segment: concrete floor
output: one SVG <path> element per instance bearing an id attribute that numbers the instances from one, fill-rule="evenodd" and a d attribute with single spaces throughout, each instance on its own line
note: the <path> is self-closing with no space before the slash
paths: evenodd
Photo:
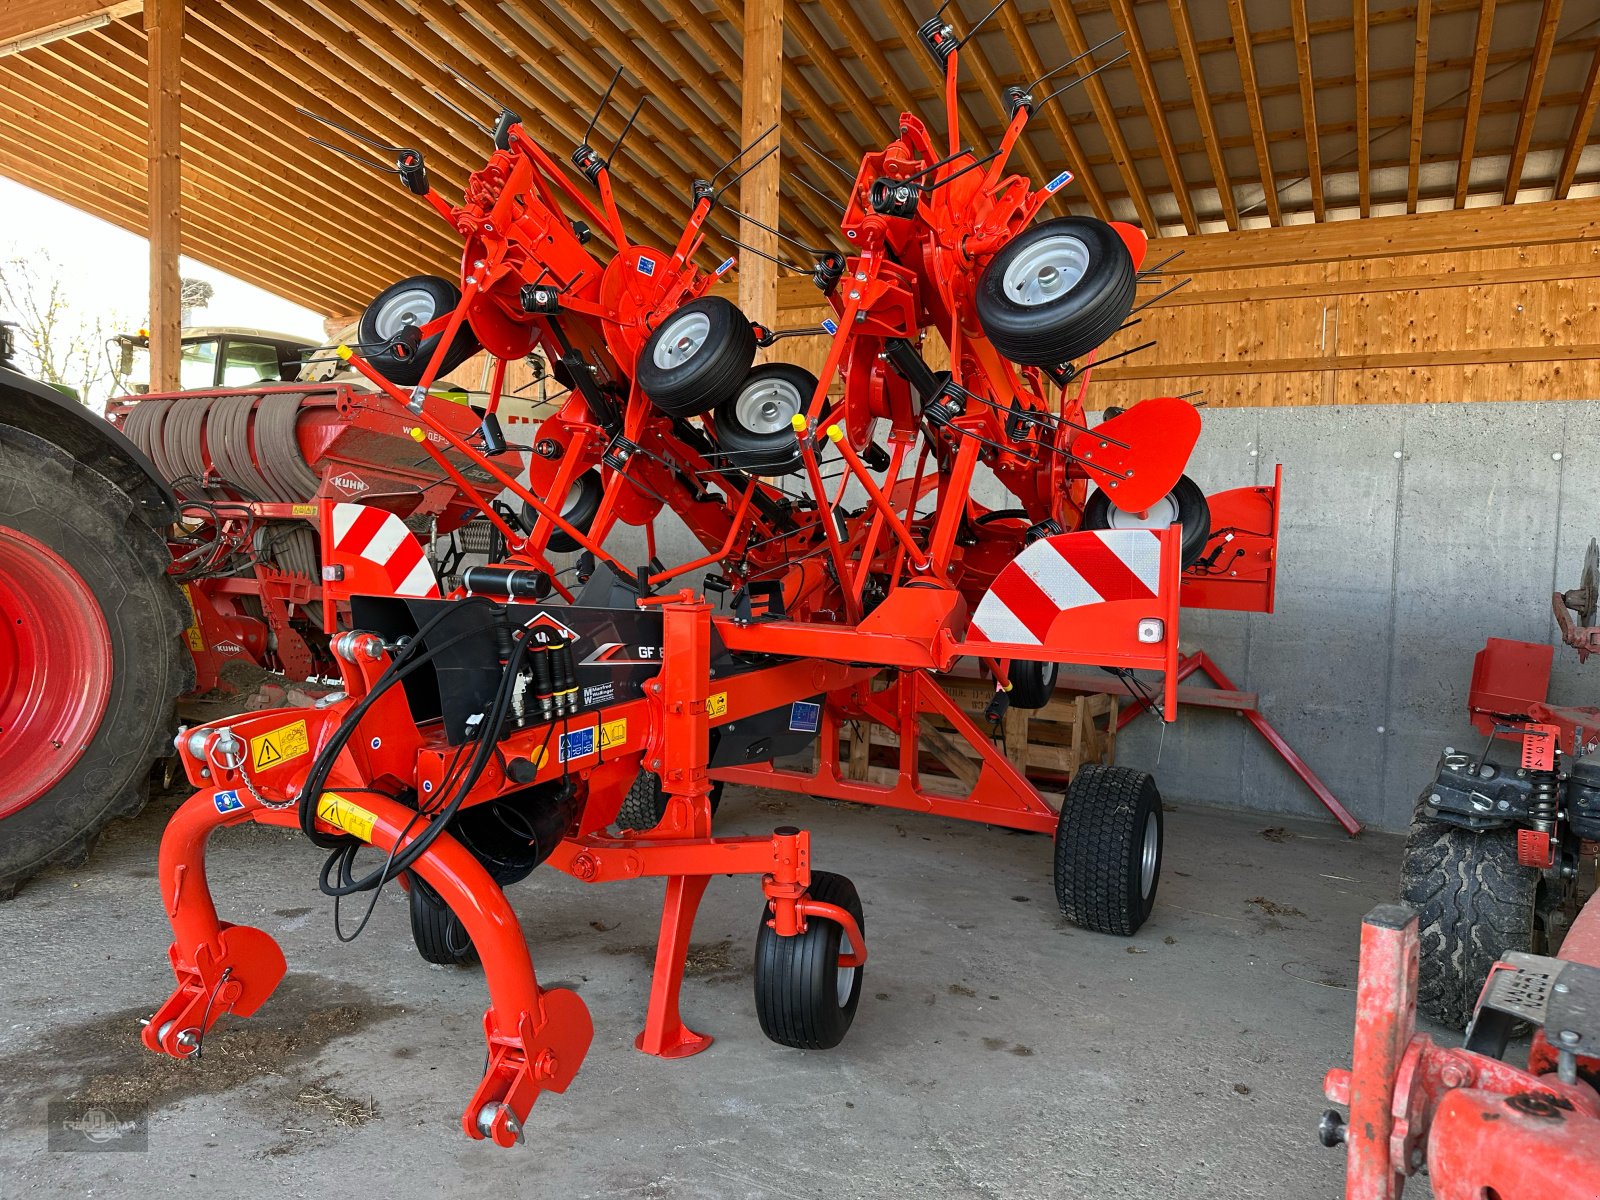
<path id="1" fill-rule="evenodd" d="M 271 1196 L 528 1194 L 555 1197 L 1331 1197 L 1343 1194 L 1342 1157 L 1316 1144 L 1322 1072 L 1348 1059 L 1359 918 L 1395 892 L 1399 839 L 1374 834 L 1350 842 L 1330 823 L 1169 809 L 1165 871 L 1155 916 L 1131 942 L 1070 928 L 1053 902 L 1047 839 L 957 822 L 730 789 L 718 828 L 753 833 L 790 821 L 810 826 L 815 865 L 850 875 L 864 896 L 871 953 L 859 1015 L 842 1047 L 802 1053 L 766 1042 L 755 1020 L 750 974 L 759 892 L 749 879 L 714 879 L 701 912 L 683 1012 L 717 1043 L 696 1058 L 666 1063 L 636 1053 L 661 888 L 650 883 L 589 887 L 544 870 L 512 891 L 542 982 L 576 986 L 594 1014 L 596 1040 L 572 1089 L 535 1106 L 526 1145 L 510 1152 L 465 1139 L 456 1123 L 483 1062 L 481 974 L 427 966 L 414 954 L 399 889 L 386 893 L 368 930 L 350 947 L 337 943 L 313 877 L 321 855 L 287 832 L 248 827 L 218 835 L 210 863 L 223 917 L 267 928 L 285 948 L 291 974 L 251 1021 L 223 1020 L 197 1065 L 156 1058 L 137 1044 L 138 1021 L 169 993 L 168 932 L 152 881 L 156 845 L 170 801 L 111 831 L 86 869 L 49 873 L 0 907 L 0 936 L 9 965 L 0 980 L 0 1196 Z M 149 1153 L 48 1153 L 44 1101 L 86 1095 L 150 1103 Z"/>

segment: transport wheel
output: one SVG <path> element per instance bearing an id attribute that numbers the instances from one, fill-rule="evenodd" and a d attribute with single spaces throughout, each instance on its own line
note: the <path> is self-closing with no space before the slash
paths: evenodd
<path id="1" fill-rule="evenodd" d="M 615 823 L 620 829 L 642 832 L 654 829 L 663 817 L 668 797 L 658 776 L 648 771 L 641 771 L 626 795 Z M 712 781 L 709 799 L 712 816 L 717 813 L 724 786 L 721 781 Z"/>
<path id="2" fill-rule="evenodd" d="M 1129 937 L 1141 927 L 1152 911 L 1159 880 L 1163 846 L 1163 817 L 1159 792 L 1151 774 L 1125 767 L 1090 764 L 1081 766 L 1073 776 L 1060 813 L 1055 845 L 1055 888 L 1062 913 L 1083 929 Z"/>
<path id="3" fill-rule="evenodd" d="M 1511 950 L 1530 952 L 1535 949 L 1535 919 L 1541 873 L 1517 862 L 1515 831 L 1510 829 L 1472 831 L 1421 818 L 1414 818 L 1406 844 L 1401 873 L 1401 900 L 1419 914 L 1418 1009 L 1426 1016 L 1454 1030 L 1464 1029 L 1471 1020 L 1478 996 L 1493 964 Z"/>
<path id="4" fill-rule="evenodd" d="M 477 952 L 465 927 L 434 889 L 414 873 L 409 880 L 408 903 L 411 929 L 414 942 L 423 959 L 434 964 L 449 966 L 469 964 L 477 960 Z"/>
<path id="5" fill-rule="evenodd" d="M 975 295 L 976 313 L 986 336 L 1000 354 L 1018 364 L 1045 367 L 1059 366 L 1087 354 L 1117 331 L 1132 309 L 1137 283 L 1135 266 L 1125 245 L 1111 225 L 1090 217 L 1062 217 L 1024 229 L 997 253 L 980 276 Z"/>
<path id="6" fill-rule="evenodd" d="M 1208 501 L 1198 485 L 1185 474 L 1167 496 L 1156 502 L 1142 517 L 1115 507 L 1104 491 L 1096 490 L 1088 499 L 1084 508 L 1081 527 L 1085 529 L 1165 529 L 1176 522 L 1182 528 L 1181 561 L 1186 569 L 1203 554 L 1211 532 L 1211 519 Z"/>
<path id="7" fill-rule="evenodd" d="M 0 899 L 52 862 L 80 863 L 105 824 L 142 808 L 154 762 L 171 754 L 175 700 L 193 684 L 193 664 L 179 637 L 187 621 L 182 596 L 164 573 L 171 557 L 163 540 L 144 523 L 127 493 L 50 443 L 0 424 Z"/>
<path id="8" fill-rule="evenodd" d="M 1057 663 L 1022 660 L 1015 660 L 1010 663 L 1008 674 L 1011 685 L 1009 701 L 1012 706 L 1028 709 L 1040 709 L 1052 698 L 1059 669 Z"/>
<path id="9" fill-rule="evenodd" d="M 418 384 L 438 345 L 442 332 L 422 338 L 414 350 L 402 358 L 388 348 L 409 327 L 418 329 L 439 316 L 451 312 L 460 301 L 460 292 L 451 282 L 439 276 L 426 275 L 407 278 L 385 288 L 364 310 L 357 331 L 363 357 L 385 378 L 402 387 Z M 441 377 L 462 364 L 482 347 L 464 321 L 442 362 L 439 373 Z"/>
<path id="10" fill-rule="evenodd" d="M 737 306 L 723 297 L 706 296 L 678 308 L 656 328 L 642 349 L 635 370 L 636 380 L 647 397 L 663 412 L 674 417 L 685 418 L 704 414 L 733 396 L 751 368 L 758 347 L 749 321 Z"/>
<path id="11" fill-rule="evenodd" d="M 852 950 L 841 926 L 830 920 L 808 916 L 805 932 L 793 937 L 780 937 L 766 923 L 770 913 L 764 905 L 757 940 L 754 983 L 757 1014 L 763 1032 L 774 1042 L 800 1049 L 829 1049 L 841 1043 L 854 1018 L 861 995 L 863 968 L 839 967 L 839 953 Z M 845 876 L 813 870 L 809 892 L 813 899 L 837 905 L 853 915 L 864 933 L 864 916 L 855 886 Z"/>
<path id="12" fill-rule="evenodd" d="M 712 421 L 726 464 L 756 475 L 777 476 L 793 473 L 801 468 L 797 437 L 792 424 L 793 417 L 804 412 L 817 388 L 816 376 L 793 364 L 773 363 L 751 370 L 736 394 L 715 410 Z"/>
<path id="13" fill-rule="evenodd" d="M 592 468 L 574 479 L 560 510 L 562 518 L 584 533 L 588 533 L 601 503 L 604 487 L 598 468 Z M 579 543 L 558 527 L 552 533 L 547 547 L 557 553 L 572 553 L 581 549 Z M 526 501 L 523 506 L 523 524 L 526 529 L 531 529 L 539 514 Z"/>

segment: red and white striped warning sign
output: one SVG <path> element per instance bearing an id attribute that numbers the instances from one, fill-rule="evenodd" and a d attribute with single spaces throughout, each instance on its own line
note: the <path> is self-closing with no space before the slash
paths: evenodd
<path id="1" fill-rule="evenodd" d="M 1120 600 L 1157 600 L 1160 586 L 1161 543 L 1160 530 L 1141 529 L 1073 532 L 1039 540 L 1028 547 L 1000 572 L 978 605 L 971 622 L 971 637 L 1001 643 L 1037 645 L 1046 644 L 1053 621 L 1064 609 Z"/>
<path id="2" fill-rule="evenodd" d="M 436 578 L 420 544 L 400 518 L 394 514 L 371 506 L 349 503 L 339 503 L 334 506 L 331 518 L 335 553 L 360 558 L 380 568 L 392 594 L 405 597 L 438 598 L 440 594 Z"/>

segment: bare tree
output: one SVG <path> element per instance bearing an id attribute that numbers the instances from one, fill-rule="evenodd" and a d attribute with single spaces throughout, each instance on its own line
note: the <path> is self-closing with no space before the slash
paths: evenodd
<path id="1" fill-rule="evenodd" d="M 64 280 L 61 268 L 45 253 L 0 258 L 0 317 L 15 324 L 15 367 L 47 383 L 72 390 L 82 403 L 100 409 L 113 386 L 113 366 L 105 344 L 115 328 L 115 316 L 77 302 Z"/>

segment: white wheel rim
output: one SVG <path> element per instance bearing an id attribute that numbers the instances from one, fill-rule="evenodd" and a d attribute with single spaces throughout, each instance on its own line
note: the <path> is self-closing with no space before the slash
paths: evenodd
<path id="1" fill-rule="evenodd" d="M 744 429 L 755 434 L 770 434 L 793 428 L 791 419 L 803 409 L 804 401 L 798 389 L 791 383 L 781 378 L 765 378 L 748 385 L 740 392 L 735 404 L 735 418 Z"/>
<path id="2" fill-rule="evenodd" d="M 406 326 L 421 327 L 436 316 L 434 297 L 427 289 L 415 288 L 395 294 L 383 302 L 374 317 L 374 327 L 379 337 L 386 341 L 393 341 Z"/>
<path id="3" fill-rule="evenodd" d="M 1141 899 L 1148 899 L 1154 890 L 1159 857 L 1159 825 L 1156 813 L 1152 812 L 1147 815 L 1141 852 L 1140 875 Z"/>
<path id="4" fill-rule="evenodd" d="M 1030 246 L 1009 263 L 1004 274 L 1002 284 L 1005 295 L 1015 302 L 1031 308 L 1050 303 L 1067 294 L 1080 283 L 1088 272 L 1090 255 L 1088 246 L 1076 236 L 1057 234 Z"/>
<path id="5" fill-rule="evenodd" d="M 1113 505 L 1109 507 L 1107 521 L 1110 529 L 1154 529 L 1163 530 L 1180 521 L 1179 505 L 1170 493 L 1146 510 L 1144 515 L 1126 512 Z"/>
<path id="6" fill-rule="evenodd" d="M 670 319 L 660 330 L 652 355 L 654 365 L 659 369 L 668 370 L 682 366 L 695 356 L 705 345 L 709 337 L 711 323 L 708 314 L 692 311 Z"/>
<path id="7" fill-rule="evenodd" d="M 857 972 L 857 967 L 838 967 L 836 978 L 836 991 L 838 1006 L 843 1010 L 848 1004 L 853 990 Z M 841 932 L 839 952 L 841 956 L 852 955 L 854 951 L 847 933 Z"/>
<path id="8" fill-rule="evenodd" d="M 571 523 L 571 516 L 578 508 L 582 502 L 588 486 L 586 474 L 575 479 L 570 487 L 566 498 L 560 510 L 561 517 Z"/>

